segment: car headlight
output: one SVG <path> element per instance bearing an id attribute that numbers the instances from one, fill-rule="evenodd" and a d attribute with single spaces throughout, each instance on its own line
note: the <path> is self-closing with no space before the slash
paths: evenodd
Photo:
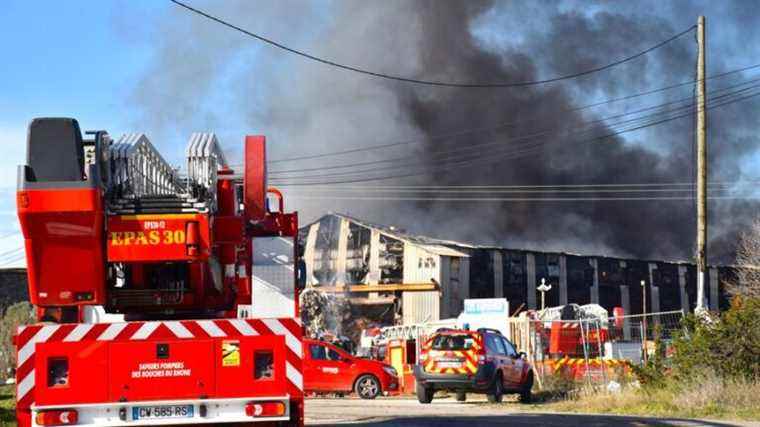
<path id="1" fill-rule="evenodd" d="M 391 376 L 396 377 L 398 376 L 396 369 L 390 366 L 384 366 L 383 369 L 385 372 Z"/>

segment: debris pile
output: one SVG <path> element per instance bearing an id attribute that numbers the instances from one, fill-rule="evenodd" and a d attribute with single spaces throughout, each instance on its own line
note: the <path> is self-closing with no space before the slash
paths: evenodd
<path id="1" fill-rule="evenodd" d="M 317 289 L 309 288 L 303 291 L 300 296 L 301 315 L 307 337 L 316 339 L 327 334 L 339 336 L 343 330 L 344 323 L 350 319 L 351 315 L 350 306 L 345 299 L 333 295 L 329 295 Z"/>

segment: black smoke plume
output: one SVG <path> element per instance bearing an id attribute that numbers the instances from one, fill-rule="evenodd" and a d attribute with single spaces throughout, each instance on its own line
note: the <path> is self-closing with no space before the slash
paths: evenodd
<path id="1" fill-rule="evenodd" d="M 574 112 L 567 111 L 596 101 L 694 79 L 697 46 L 691 33 L 646 56 L 607 71 L 566 82 L 523 88 L 497 89 L 437 88 L 360 76 L 294 57 L 174 8 L 160 25 L 156 59 L 135 90 L 134 102 L 145 107 L 145 119 L 154 128 L 172 135 L 214 125 L 234 154 L 241 132 L 268 133 L 272 157 L 283 158 L 416 138 L 425 142 L 357 155 L 276 165 L 272 169 L 310 168 L 401 156 L 419 163 L 409 168 L 424 175 L 380 182 L 384 185 L 518 185 L 668 183 L 692 182 L 694 175 L 694 123 L 690 117 L 645 130 L 590 142 L 559 136 L 545 138 L 540 150 L 516 159 L 499 159 L 496 153 L 514 143 L 513 138 L 552 127 L 575 128 L 588 121 L 693 94 L 691 86 L 625 103 Z M 396 0 L 367 3 L 349 1 L 306 7 L 300 2 L 198 2 L 194 5 L 247 28 L 336 61 L 393 74 L 429 80 L 464 81 L 518 81 L 535 80 L 594 68 L 647 48 L 694 24 L 698 14 L 705 13 L 712 28 L 753 25 L 743 2 L 720 8 L 701 2 L 650 3 L 526 2 Z M 291 189 L 288 200 L 307 221 L 332 210 L 438 237 L 511 247 L 651 258 L 690 259 L 694 253 L 695 209 L 693 201 L 502 202 L 362 201 L 298 199 L 304 192 Z M 757 151 L 755 102 L 747 101 L 710 111 L 709 126 L 711 182 L 755 179 L 746 160 Z M 738 232 L 759 211 L 757 202 L 717 199 L 710 202 L 710 262 L 731 262 Z M 447 168 L 436 153 L 455 148 L 464 158 L 480 154 L 492 160 L 465 168 Z M 736 50 L 734 57 L 708 57 L 711 74 L 746 65 Z M 708 39 L 717 51 L 755 33 L 739 34 L 732 28 Z M 507 121 L 519 125 L 442 140 L 433 136 L 464 129 L 488 128 Z M 591 134 L 611 134 L 615 129 L 598 123 Z M 750 77 L 739 74 L 715 87 Z M 500 143 L 484 148 L 476 146 L 485 142 Z M 214 108 L 200 101 L 214 100 Z"/>

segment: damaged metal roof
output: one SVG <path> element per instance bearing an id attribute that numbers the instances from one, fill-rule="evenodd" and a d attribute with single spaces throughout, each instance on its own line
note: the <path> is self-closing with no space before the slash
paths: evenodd
<path id="1" fill-rule="evenodd" d="M 465 251 L 469 249 L 502 250 L 563 255 L 568 256 L 616 259 L 622 261 L 661 262 L 679 265 L 694 265 L 693 262 L 682 260 L 667 260 L 643 259 L 597 254 L 585 254 L 563 251 L 549 251 L 537 249 L 521 248 L 515 248 L 492 245 L 479 245 L 457 241 L 440 239 L 427 236 L 415 235 L 398 228 L 375 223 L 340 213 L 329 212 L 318 219 L 302 228 L 307 228 L 312 224 L 320 221 L 327 216 L 333 216 L 346 219 L 358 225 L 371 229 L 376 229 L 391 237 L 423 247 L 432 253 L 445 256 L 470 257 Z"/>
<path id="2" fill-rule="evenodd" d="M 301 228 L 307 228 L 312 224 L 320 221 L 327 216 L 334 216 L 339 218 L 343 218 L 360 226 L 370 229 L 375 229 L 386 235 L 402 241 L 410 243 L 423 248 L 427 251 L 437 255 L 456 257 L 471 257 L 468 253 L 457 250 L 449 246 L 457 246 L 463 248 L 474 248 L 476 247 L 465 243 L 437 239 L 425 236 L 413 235 L 392 226 L 387 226 L 370 222 L 339 213 L 330 212 L 313 222 Z"/>

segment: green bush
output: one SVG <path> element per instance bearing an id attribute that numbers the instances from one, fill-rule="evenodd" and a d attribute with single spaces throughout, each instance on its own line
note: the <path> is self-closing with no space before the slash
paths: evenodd
<path id="1" fill-rule="evenodd" d="M 691 315 L 684 318 L 682 332 L 676 335 L 673 343 L 674 351 L 672 363 L 676 379 L 687 380 L 711 372 L 726 380 L 739 380 L 756 381 L 760 376 L 760 298 L 737 298 L 733 300 L 730 308 L 719 316 L 704 319 Z"/>
<path id="2" fill-rule="evenodd" d="M 34 314 L 32 305 L 27 302 L 20 302 L 8 307 L 0 321 L 0 382 L 11 376 L 11 370 L 16 366 L 16 351 L 11 341 L 14 333 L 19 325 L 25 325 L 34 322 Z"/>
<path id="3" fill-rule="evenodd" d="M 654 332 L 655 350 L 653 354 L 649 356 L 646 362 L 640 366 L 635 365 L 631 365 L 631 370 L 643 387 L 647 388 L 658 388 L 663 386 L 667 380 L 668 362 L 666 355 L 665 343 L 662 339 L 662 329 L 659 324 L 655 326 Z"/>

